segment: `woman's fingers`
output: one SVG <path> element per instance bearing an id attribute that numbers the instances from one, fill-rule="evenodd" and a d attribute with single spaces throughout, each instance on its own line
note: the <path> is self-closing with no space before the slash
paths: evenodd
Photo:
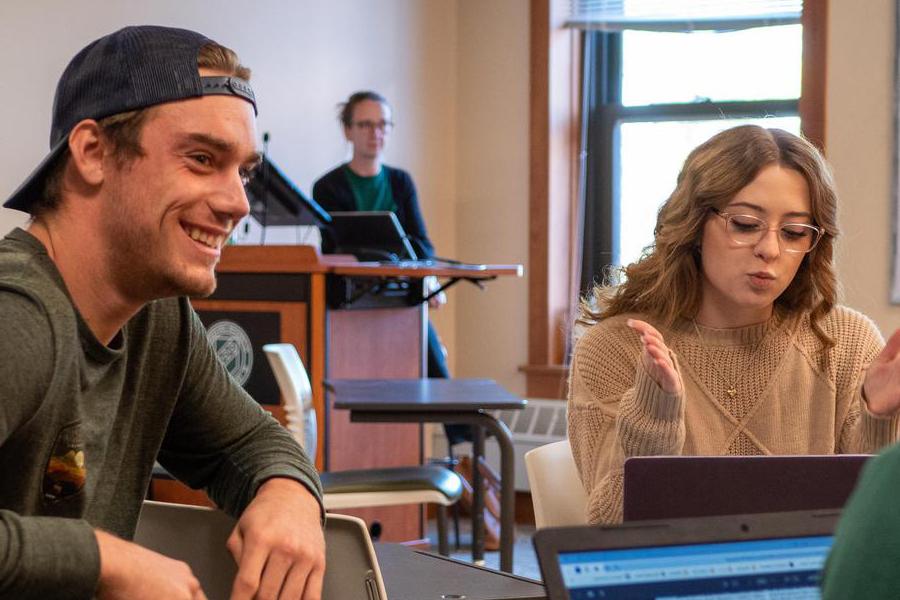
<path id="1" fill-rule="evenodd" d="M 676 368 L 668 348 L 661 333 L 650 324 L 636 319 L 629 319 L 626 324 L 639 334 L 642 347 L 642 363 L 645 369 L 654 381 L 667 393 L 678 393 L 682 388 L 680 376 Z"/>

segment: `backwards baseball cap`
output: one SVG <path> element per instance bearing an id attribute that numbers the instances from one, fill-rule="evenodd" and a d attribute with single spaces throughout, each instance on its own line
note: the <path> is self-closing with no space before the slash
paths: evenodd
<path id="1" fill-rule="evenodd" d="M 94 41 L 78 53 L 70 62 L 59 80 L 54 100 L 50 139 L 50 152 L 5 203 L 4 207 L 28 212 L 32 201 L 42 193 L 45 181 L 68 144 L 68 135 L 77 123 L 85 119 L 98 119 L 163 103 L 212 94 L 235 95 L 251 103 L 256 111 L 255 97 L 248 81 L 235 77 L 200 77 L 198 69 L 198 54 L 201 47 L 214 42 L 199 33 L 183 29 L 157 26 L 134 26 L 124 28 Z"/>

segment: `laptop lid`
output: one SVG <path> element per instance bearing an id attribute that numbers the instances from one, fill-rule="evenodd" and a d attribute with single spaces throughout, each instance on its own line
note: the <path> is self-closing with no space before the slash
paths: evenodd
<path id="1" fill-rule="evenodd" d="M 751 598 L 819 599 L 819 578 L 832 542 L 833 531 L 839 515 L 837 511 L 795 512 L 631 522 L 615 527 L 590 526 L 542 529 L 537 531 L 533 540 L 549 600 L 645 600 L 687 598 L 694 600 L 745 600 Z"/>
<path id="2" fill-rule="evenodd" d="M 204 507 L 149 501 L 144 501 L 134 540 L 140 545 L 189 564 L 209 600 L 227 600 L 230 596 L 237 567 L 225 544 L 235 525 L 234 519 L 220 511 Z M 343 600 L 350 598 L 365 600 L 387 600 L 384 584 L 373 546 L 364 522 L 356 517 L 328 514 L 325 531 L 326 549 L 326 571 L 323 583 L 323 600 Z"/>
<path id="3" fill-rule="evenodd" d="M 800 456 L 665 456 L 628 458 L 624 464 L 623 514 L 626 521 L 644 519 L 661 519 L 717 515 L 842 508 L 853 489 L 863 465 L 870 455 L 804 455 Z"/>
<path id="4" fill-rule="evenodd" d="M 353 254 L 364 260 L 379 260 L 394 261 L 407 259 L 416 261 L 417 257 L 412 245 L 394 213 L 389 211 L 336 211 L 330 213 L 331 221 L 329 226 L 335 242 L 335 253 Z"/>

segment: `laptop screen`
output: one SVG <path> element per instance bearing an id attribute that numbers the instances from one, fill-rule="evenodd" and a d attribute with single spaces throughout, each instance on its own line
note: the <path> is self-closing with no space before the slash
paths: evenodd
<path id="1" fill-rule="evenodd" d="M 335 211 L 330 214 L 331 222 L 328 227 L 336 242 L 335 252 L 353 254 L 362 260 L 370 260 L 392 262 L 405 259 L 414 260 L 418 258 L 407 236 L 394 213 L 387 211 L 351 211 L 347 212 Z"/>
<path id="2" fill-rule="evenodd" d="M 819 599 L 819 576 L 832 543 L 832 535 L 781 539 L 762 539 L 758 540 L 595 551 L 563 552 L 558 555 L 559 566 L 563 581 L 571 600 L 656 599 L 729 599 L 739 600 L 769 599 Z"/>

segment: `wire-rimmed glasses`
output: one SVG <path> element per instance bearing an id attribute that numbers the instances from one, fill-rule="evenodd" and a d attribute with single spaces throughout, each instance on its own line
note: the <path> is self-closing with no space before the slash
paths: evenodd
<path id="1" fill-rule="evenodd" d="M 386 133 L 390 131 L 394 125 L 392 121 L 384 120 L 377 121 L 364 120 L 360 121 L 354 121 L 353 124 L 356 127 L 364 130 L 370 132 L 377 130 L 383 133 Z"/>
<path id="2" fill-rule="evenodd" d="M 768 222 L 753 215 L 741 214 L 734 214 L 713 209 L 714 213 L 723 219 L 726 232 L 734 243 L 740 245 L 757 245 L 769 231 L 776 231 L 781 248 L 786 252 L 795 253 L 808 253 L 816 246 L 825 230 L 812 224 L 800 223 L 782 223 L 775 227 L 770 227 Z"/>

